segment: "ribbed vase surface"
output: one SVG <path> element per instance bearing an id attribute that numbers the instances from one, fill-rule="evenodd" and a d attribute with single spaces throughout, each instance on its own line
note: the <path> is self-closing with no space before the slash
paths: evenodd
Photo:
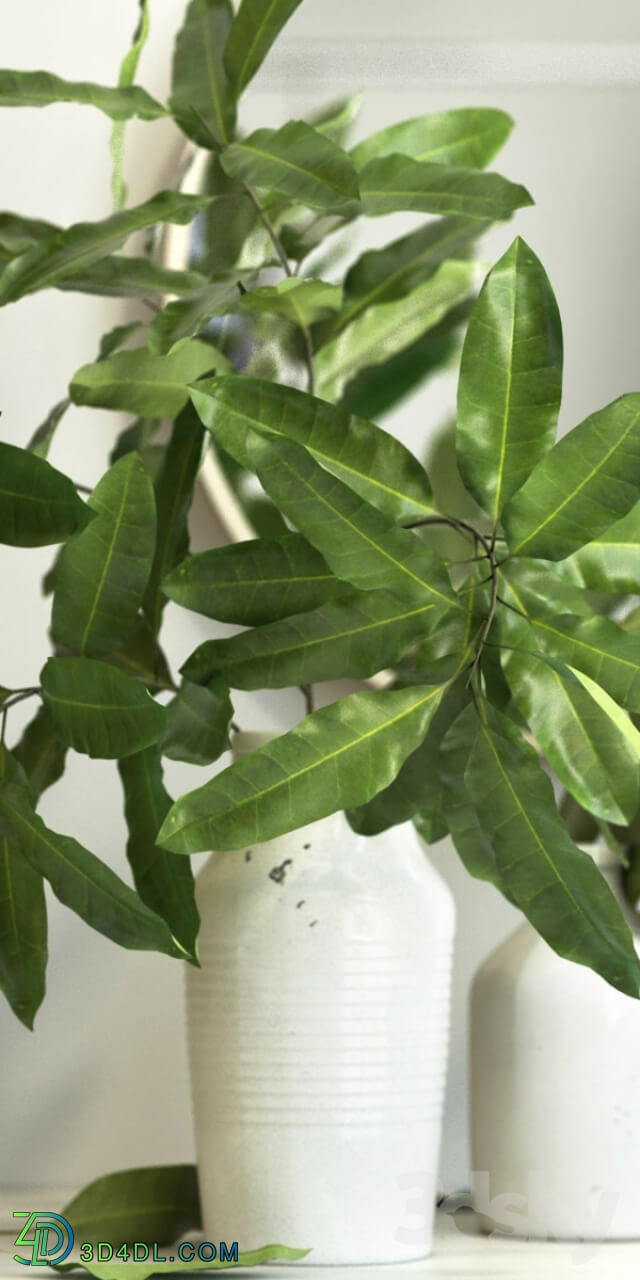
<path id="1" fill-rule="evenodd" d="M 197 896 L 202 922 L 199 945 L 201 970 L 189 968 L 187 979 L 188 1029 L 194 1117 L 206 1239 L 237 1243 L 242 1251 L 273 1242 L 311 1250 L 309 1264 L 406 1261 L 430 1252 L 447 1051 L 454 908 L 449 890 L 431 866 L 411 824 L 373 838 L 356 836 L 340 813 L 275 840 L 239 851 L 213 854 L 198 878 Z"/>

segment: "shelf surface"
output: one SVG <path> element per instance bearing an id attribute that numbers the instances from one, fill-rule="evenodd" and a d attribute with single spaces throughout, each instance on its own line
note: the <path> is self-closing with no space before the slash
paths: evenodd
<path id="1" fill-rule="evenodd" d="M 254 1270 L 251 1274 L 276 1280 L 313 1280 L 322 1277 L 326 1280 L 391 1280 L 443 1277 L 469 1280 L 473 1277 L 490 1277 L 494 1280 L 507 1280 L 525 1277 L 529 1280 L 567 1280 L 571 1277 L 586 1277 L 590 1280 L 637 1280 L 640 1275 L 640 1242 L 574 1242 L 528 1241 L 500 1235 L 488 1236 L 480 1232 L 473 1214 L 468 1211 L 460 1211 L 453 1216 L 438 1212 L 433 1253 L 431 1257 L 406 1264 L 358 1267 L 321 1267 L 272 1264 Z M 13 1261 L 13 1236 L 3 1231 L 0 1235 L 0 1280 L 10 1280 L 25 1275 L 24 1267 Z M 52 1276 L 55 1269 L 43 1269 L 38 1274 L 42 1277 Z M 136 1267 L 131 1263 L 132 1280 L 135 1280 Z"/>

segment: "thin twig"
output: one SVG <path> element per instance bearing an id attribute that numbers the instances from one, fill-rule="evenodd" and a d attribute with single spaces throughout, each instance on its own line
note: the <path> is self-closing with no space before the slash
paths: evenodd
<path id="1" fill-rule="evenodd" d="M 268 234 L 287 278 L 291 279 L 296 275 L 291 267 L 286 252 L 278 234 L 267 212 L 260 201 L 256 193 L 249 184 L 243 183 L 243 189 L 252 203 Z M 315 387 L 315 377 L 313 361 L 313 347 L 310 333 L 308 327 L 303 319 L 299 317 L 298 326 L 303 337 L 305 352 L 305 362 L 307 370 L 308 392 L 314 395 Z"/>
<path id="2" fill-rule="evenodd" d="M 314 711 L 314 705 L 313 686 L 310 684 L 301 684 L 299 687 L 305 701 L 305 714 L 308 715 Z"/>

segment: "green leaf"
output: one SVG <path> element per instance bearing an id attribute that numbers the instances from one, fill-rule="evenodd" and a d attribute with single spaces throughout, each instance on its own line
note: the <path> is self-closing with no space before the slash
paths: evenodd
<path id="1" fill-rule="evenodd" d="M 204 431 L 190 404 L 176 418 L 165 453 L 164 462 L 155 483 L 157 518 L 156 552 L 143 604 L 144 612 L 155 636 L 159 628 L 166 600 L 162 591 L 162 584 L 171 569 L 186 556 L 189 547 L 188 516 L 201 459 Z"/>
<path id="2" fill-rule="evenodd" d="M 41 458 L 46 459 L 58 426 L 71 404 L 71 400 L 67 396 L 53 406 L 42 423 L 36 430 L 29 441 L 27 449 Z"/>
<path id="3" fill-rule="evenodd" d="M 362 590 L 385 587 L 423 590 L 426 596 L 440 604 L 457 604 L 443 562 L 412 533 L 396 527 L 383 515 L 314 461 L 313 457 L 298 445 L 280 438 L 270 441 L 256 434 L 249 447 L 255 467 L 263 486 L 278 508 L 321 553 L 335 574 Z"/>
<path id="4" fill-rule="evenodd" d="M 465 777 L 470 796 L 494 849 L 499 872 L 510 895 L 545 940 L 560 955 L 593 968 L 613 986 L 637 999 L 640 986 L 640 965 L 630 933 L 612 893 L 589 855 L 575 847 L 555 806 L 551 783 L 539 766 L 534 749 L 528 746 L 505 718 L 492 711 L 489 724 L 480 721 Z"/>
<path id="5" fill-rule="evenodd" d="M 44 997 L 47 959 L 47 914 L 42 877 L 24 857 L 20 845 L 0 831 L 0 985 L 13 1011 L 24 1025 L 32 1030 L 35 1015 Z M 8 781 L 26 787 L 27 783 L 18 762 L 0 743 L 0 797 Z"/>
<path id="6" fill-rule="evenodd" d="M 181 339 L 195 336 L 203 330 L 214 316 L 226 311 L 239 296 L 238 282 L 234 280 L 215 282 L 195 291 L 189 297 L 168 303 L 154 318 L 148 329 L 147 339 L 150 350 L 157 355 L 165 355 Z"/>
<path id="7" fill-rule="evenodd" d="M 358 182 L 353 162 L 338 145 L 302 121 L 291 121 L 278 130 L 268 129 L 257 130 L 240 143 L 234 143 L 221 155 L 221 162 L 226 172 L 238 181 L 273 190 L 311 209 L 337 209 L 358 197 Z"/>
<path id="8" fill-rule="evenodd" d="M 24 788 L 8 783 L 0 792 L 0 822 L 9 832 L 9 838 L 16 841 L 30 864 L 48 880 L 56 896 L 66 906 L 73 910 L 90 926 L 125 948 L 160 951 L 173 956 L 181 955 L 164 923 L 153 913 L 146 908 L 132 889 L 118 878 L 114 872 L 73 838 L 51 831 L 33 809 Z"/>
<path id="9" fill-rule="evenodd" d="M 192 960 L 197 956 L 196 943 L 199 926 L 199 917 L 195 902 L 193 875 L 189 861 L 160 848 L 156 843 L 159 829 L 173 801 L 164 787 L 162 766 L 158 750 L 152 747 L 119 760 L 118 767 L 124 793 L 125 816 L 128 830 L 127 857 L 132 870 L 135 887 L 143 903 L 166 923 L 171 933 Z M 166 1236 L 157 1236 L 155 1230 L 142 1238 L 164 1240 Z M 96 1200 L 95 1208 L 101 1212 L 104 1206 L 101 1198 Z M 197 1224 L 192 1221 L 183 1223 L 185 1228 Z M 128 1195 L 133 1189 L 125 1188 Z M 177 1233 L 183 1228 L 176 1225 Z"/>
<path id="10" fill-rule="evenodd" d="M 233 9 L 229 0 L 191 0 L 187 8 L 182 27 L 176 39 L 173 61 L 170 107 L 177 124 L 198 145 L 208 148 L 225 145 L 232 136 L 235 123 L 235 106 L 223 65 L 223 52 L 233 18 Z"/>
<path id="11" fill-rule="evenodd" d="M 143 327 L 139 320 L 115 326 L 101 337 L 98 353 L 98 361 L 104 361 L 125 344 L 133 334 L 137 332 Z"/>
<path id="12" fill-rule="evenodd" d="M 489 108 L 463 108 L 416 117 L 395 124 L 367 137 L 352 149 L 351 154 L 359 171 L 372 160 L 398 154 L 420 161 L 480 169 L 490 162 L 506 141 L 513 127 L 513 120 L 504 112 Z"/>
<path id="13" fill-rule="evenodd" d="M 224 50 L 224 64 L 234 95 L 239 98 L 258 70 L 280 32 L 300 4 L 302 0 L 242 0 L 234 18 Z"/>
<path id="14" fill-rule="evenodd" d="M 567 667 L 552 659 L 518 652 L 505 653 L 504 670 L 516 704 L 527 722 L 549 763 L 567 790 L 588 810 L 605 821 L 623 823 L 632 819 L 640 803 L 638 757 L 616 726 Z"/>
<path id="15" fill-rule="evenodd" d="M 52 634 L 58 644 L 78 653 L 100 658 L 125 644 L 133 626 L 145 591 L 155 553 L 156 517 L 153 485 L 138 454 L 131 451 L 108 470 L 91 494 L 88 504 L 97 517 L 66 544 L 58 566 L 52 613 Z"/>
<path id="16" fill-rule="evenodd" d="M 429 378 L 452 369 L 457 362 L 461 341 L 461 327 L 469 314 L 470 300 L 449 312 L 439 324 L 383 364 L 371 366 L 361 371 L 347 386 L 340 399 L 340 406 L 349 412 L 375 421 L 403 402 L 407 396 L 423 385 Z"/>
<path id="17" fill-rule="evenodd" d="M 465 773 L 478 730 L 478 714 L 475 706 L 469 706 L 456 719 L 442 741 L 437 769 L 436 793 L 440 798 L 445 821 L 461 861 L 470 875 L 493 884 L 509 899 L 496 859 L 495 850 L 488 834 L 481 822 L 465 782 Z"/>
<path id="18" fill-rule="evenodd" d="M 344 285 L 345 305 L 337 318 L 335 328 L 341 330 L 369 306 L 401 300 L 433 276 L 438 267 L 448 259 L 467 258 L 474 240 L 486 229 L 482 223 L 472 219 L 459 217 L 433 220 L 405 236 L 381 248 L 365 252 L 348 271 Z"/>
<path id="19" fill-rule="evenodd" d="M 91 514 L 80 498 L 71 480 L 35 454 L 0 441 L 0 543 L 23 547 L 42 546 L 61 542 L 86 524 Z"/>
<path id="20" fill-rule="evenodd" d="M 139 0 L 139 19 L 131 45 L 124 57 L 119 70 L 118 85 L 122 88 L 134 84 L 140 57 L 149 34 L 150 26 L 148 0 Z M 123 174 L 125 126 L 124 121 L 116 121 L 111 129 L 110 146 L 113 167 L 112 188 L 115 209 L 120 209 L 126 204 L 127 190 Z"/>
<path id="21" fill-rule="evenodd" d="M 135 117 L 149 121 L 168 115 L 168 111 L 140 87 L 122 87 L 114 88 L 86 82 L 70 82 L 46 71 L 24 71 L 12 69 L 0 69 L 0 107 L 41 107 L 63 102 L 94 106 L 116 121 L 123 121 Z"/>
<path id="22" fill-rule="evenodd" d="M 117 353 L 106 360 L 83 366 L 75 373 L 70 385 L 71 398 L 75 404 L 122 410 L 148 417 L 175 417 L 185 405 L 189 397 L 188 384 L 212 369 L 226 373 L 231 367 L 223 355 L 205 342 L 186 340 L 167 355 L 155 355 L 144 346 Z"/>
<path id="23" fill-rule="evenodd" d="M 368 307 L 364 314 L 358 316 L 332 341 L 323 346 L 314 359 L 319 395 L 328 400 L 337 400 L 345 387 L 362 369 L 382 364 L 413 343 L 467 297 L 472 291 L 476 273 L 475 263 L 449 261 L 440 266 L 433 277 L 420 285 L 407 296 L 398 300 Z"/>
<path id="24" fill-rule="evenodd" d="M 411 819 L 421 811 L 420 827 L 424 829 L 427 813 L 435 816 L 441 804 L 438 770 L 441 744 L 444 736 L 470 697 L 462 682 L 458 682 L 445 692 L 423 741 L 407 759 L 390 786 L 376 794 L 366 805 L 348 812 L 347 817 L 354 831 L 367 836 L 372 836 Z"/>
<path id="25" fill-rule="evenodd" d="M 55 287 L 64 291 L 81 292 L 93 295 L 145 299 L 156 294 L 174 294 L 180 296 L 189 295 L 206 282 L 198 272 L 173 270 L 144 258 L 114 254 L 105 257 L 55 282 Z"/>
<path id="26" fill-rule="evenodd" d="M 597 538 L 582 547 L 564 561 L 564 566 L 580 585 L 591 590 L 627 594 L 637 594 L 639 582 L 638 561 L 638 551 L 640 547 L 640 503 L 636 503 L 625 517 L 613 524 Z"/>
<path id="27" fill-rule="evenodd" d="M 20 740 L 13 749 L 13 755 L 27 777 L 31 793 L 36 803 L 45 790 L 59 780 L 64 773 L 66 750 L 45 707 L 41 706 L 35 716 L 26 726 Z"/>
<path id="28" fill-rule="evenodd" d="M 64 1271 L 76 1268 L 81 1268 L 97 1280 L 145 1280 L 158 1273 L 158 1263 L 95 1263 L 75 1262 L 56 1264 L 59 1269 Z M 307 1256 L 309 1249 L 297 1249 L 278 1244 L 271 1244 L 252 1251 L 239 1252 L 237 1262 L 230 1265 L 244 1267 L 253 1267 L 273 1261 L 282 1261 L 295 1262 Z M 218 1258 L 209 1262 L 166 1262 L 162 1264 L 162 1274 L 182 1274 L 229 1268 L 229 1261 Z"/>
<path id="29" fill-rule="evenodd" d="M 204 683 L 218 670 L 232 688 L 252 690 L 302 685 L 342 678 L 367 677 L 397 662 L 428 628 L 435 605 L 422 595 L 375 591 L 366 593 L 357 592 L 322 605 L 318 609 L 283 619 L 229 638 L 203 642 L 181 669 L 186 678 Z"/>
<path id="30" fill-rule="evenodd" d="M 109 655 L 108 661 L 152 688 L 172 688 L 171 676 L 166 658 L 153 634 L 146 617 L 138 616 L 132 630 L 124 645 Z"/>
<path id="31" fill-rule="evenodd" d="M 215 378 L 191 388 L 191 398 L 203 422 L 226 451 L 243 467 L 252 468 L 247 446 L 248 433 L 257 429 L 270 438 L 275 435 L 291 439 L 304 446 L 318 462 L 382 512 L 396 519 L 429 516 L 435 513 L 428 477 L 415 457 L 396 439 L 371 423 L 347 413 L 303 392 L 278 384 L 244 378 Z"/>
<path id="32" fill-rule="evenodd" d="M 519 237 L 488 275 L 472 312 L 463 349 L 458 392 L 457 437 L 459 470 L 466 486 L 495 522 L 504 506 L 553 444 L 562 391 L 562 329 L 556 301 L 542 264 Z"/>
<path id="33" fill-rule="evenodd" d="M 297 728 L 244 757 L 202 787 L 178 800 L 167 816 L 158 838 L 161 844 L 179 854 L 208 849 L 233 849 L 270 839 L 341 809 L 364 804 L 379 790 L 389 785 L 406 759 L 424 737 L 442 696 L 442 688 L 422 688 L 410 690 L 356 693 L 306 717 Z"/>
<path id="34" fill-rule="evenodd" d="M 360 192 L 363 212 L 372 217 L 403 210 L 424 213 L 455 215 L 484 220 L 507 219 L 516 209 L 533 204 L 532 199 L 524 187 L 511 183 L 499 175 L 444 164 L 424 163 L 398 154 L 369 161 L 360 175 Z"/>
<path id="35" fill-rule="evenodd" d="M 15 301 L 27 294 L 55 285 L 87 268 L 122 246 L 132 233 L 160 222 L 189 223 L 209 202 L 209 197 L 183 194 L 179 192 L 161 191 L 148 201 L 131 209 L 114 213 L 103 221 L 75 224 L 65 229 L 58 229 L 49 237 L 36 244 L 9 263 L 0 276 L 0 305 Z"/>
<path id="36" fill-rule="evenodd" d="M 597 616 L 579 617 L 567 613 L 553 617 L 529 617 L 536 639 L 547 654 L 583 672 L 599 684 L 619 703 L 629 711 L 640 713 L 640 642 L 611 620 Z"/>
<path id="37" fill-rule="evenodd" d="M 629 745 L 636 761 L 640 761 L 640 733 L 627 712 L 616 703 L 604 689 L 583 672 L 577 669 L 573 669 L 573 674 L 590 694 L 593 699 L 617 727 Z"/>
<path id="38" fill-rule="evenodd" d="M 309 326 L 340 309 L 342 294 L 341 287 L 315 279 L 303 280 L 294 277 L 290 277 L 273 286 L 264 286 L 245 293 L 237 302 L 234 310 L 272 314 L 279 316 L 302 328 Z"/>
<path id="39" fill-rule="evenodd" d="M 205 682 L 193 683 L 187 677 L 183 682 L 178 693 L 170 705 L 167 726 L 160 744 L 160 750 L 163 756 L 197 765 L 205 765 L 214 762 L 229 746 L 229 728 L 233 713 L 227 682 L 212 673 Z"/>
<path id="40" fill-rule="evenodd" d="M 308 122 L 312 127 L 340 145 L 345 142 L 359 113 L 364 94 L 361 90 L 355 94 L 332 103 L 312 113 L 308 118 Z"/>
<path id="41" fill-rule="evenodd" d="M 169 574 L 162 584 L 162 591 L 177 604 L 221 621 L 255 627 L 320 607 L 325 602 L 350 590 L 349 586 L 335 577 L 317 551 L 298 534 L 288 533 L 277 539 L 256 539 L 199 553 L 188 557 Z"/>
<path id="42" fill-rule="evenodd" d="M 506 560 L 500 568 L 502 581 L 501 586 L 508 602 L 513 604 L 525 614 L 544 615 L 570 612 L 581 615 L 592 615 L 593 605 L 587 593 L 581 588 L 574 585 L 571 572 L 566 568 L 566 562 L 552 562 L 521 557 Z"/>
<path id="43" fill-rule="evenodd" d="M 48 238 L 59 229 L 52 223 L 38 219 L 33 219 L 4 210 L 0 215 L 0 256 L 10 259 L 24 252 L 38 242 Z"/>
<path id="44" fill-rule="evenodd" d="M 64 1208 L 63 1214 L 73 1229 L 76 1239 L 93 1243 L 106 1239 L 120 1242 L 153 1241 L 160 1245 L 170 1244 L 185 1232 L 201 1226 L 197 1170 L 194 1165 L 183 1164 L 131 1169 L 107 1174 L 94 1180 L 81 1190 Z"/>
<path id="45" fill-rule="evenodd" d="M 44 703 L 63 742 L 77 751 L 96 758 L 123 758 L 157 742 L 164 731 L 167 713 L 150 695 L 141 683 L 114 667 L 103 662 L 86 658 L 49 658 L 40 674 Z"/>
<path id="46" fill-rule="evenodd" d="M 560 440 L 538 465 L 504 511 L 503 522 L 512 554 L 542 557 L 551 560 L 560 560 L 602 533 L 617 520 L 628 513 L 637 501 L 640 482 L 640 393 L 630 393 L 590 416 Z"/>

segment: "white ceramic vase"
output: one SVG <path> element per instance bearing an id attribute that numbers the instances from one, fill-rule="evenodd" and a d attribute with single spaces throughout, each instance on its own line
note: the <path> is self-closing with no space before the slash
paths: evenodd
<path id="1" fill-rule="evenodd" d="M 275 1242 L 311 1250 L 309 1264 L 399 1262 L 423 1256 L 430 1252 L 447 1052 L 454 907 L 450 891 L 431 866 L 411 824 L 375 838 L 357 837 L 340 812 L 283 837 L 245 850 L 213 854 L 196 882 L 202 922 L 199 945 L 202 970 L 189 968 L 187 979 L 188 1030 L 195 1128 L 205 1233 L 210 1240 L 238 1241 L 241 1250 Z M 236 756 L 256 747 L 273 735 L 241 734 L 233 742 Z"/>
<path id="2" fill-rule="evenodd" d="M 584 1240 L 640 1238 L 640 1003 L 618 992 L 588 968 L 560 959 L 527 922 L 489 957 L 476 976 L 471 999 L 471 1081 L 472 1155 L 475 1206 L 487 1227 L 528 1237 Z M 621 901 L 619 864 L 603 846 L 589 847 L 620 903 L 637 938 L 637 915 Z"/>

